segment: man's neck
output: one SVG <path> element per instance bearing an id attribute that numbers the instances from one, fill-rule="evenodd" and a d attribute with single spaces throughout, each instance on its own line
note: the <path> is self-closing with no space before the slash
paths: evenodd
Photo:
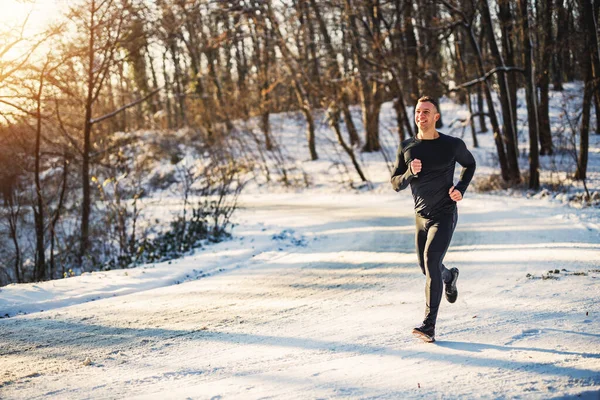
<path id="1" fill-rule="evenodd" d="M 424 140 L 431 140 L 439 138 L 439 134 L 435 129 L 427 131 L 423 131 L 419 130 L 417 136 L 419 139 Z"/>

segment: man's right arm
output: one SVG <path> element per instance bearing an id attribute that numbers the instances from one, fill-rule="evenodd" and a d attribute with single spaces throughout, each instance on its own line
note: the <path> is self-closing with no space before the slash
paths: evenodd
<path id="1" fill-rule="evenodd" d="M 391 183 L 393 188 L 396 192 L 403 190 L 408 186 L 410 182 L 415 176 L 405 162 L 402 144 L 401 142 L 398 148 L 395 166 L 394 171 L 391 178 Z"/>

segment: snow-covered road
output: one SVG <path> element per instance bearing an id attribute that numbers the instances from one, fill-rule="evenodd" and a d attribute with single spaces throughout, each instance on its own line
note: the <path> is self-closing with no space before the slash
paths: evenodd
<path id="1" fill-rule="evenodd" d="M 442 302 L 435 344 L 424 344 L 412 337 L 411 329 L 421 322 L 424 309 L 424 278 L 415 263 L 411 195 L 365 193 L 332 195 L 301 193 L 243 196 L 234 239 L 169 265 L 110 272 L 63 280 L 85 292 L 85 285 L 116 282 L 127 274 L 130 286 L 116 285 L 94 301 L 71 305 L 78 299 L 50 304 L 52 309 L 0 320 L 0 399 L 74 398 L 239 399 L 271 398 L 294 399 L 321 398 L 549 398 L 575 395 L 597 399 L 600 393 L 600 236 L 596 225 L 598 211 L 581 212 L 541 200 L 471 195 L 460 204 L 459 221 L 445 265 L 461 268 L 458 303 Z M 180 284 L 135 285 L 135 277 L 180 265 L 195 271 L 213 271 L 206 276 L 195 275 Z M 9 314 L 19 308 L 34 310 L 31 296 L 18 300 L 14 287 L 0 290 L 0 298 L 11 296 Z M 59 290 L 49 282 L 37 284 L 37 291 Z"/>

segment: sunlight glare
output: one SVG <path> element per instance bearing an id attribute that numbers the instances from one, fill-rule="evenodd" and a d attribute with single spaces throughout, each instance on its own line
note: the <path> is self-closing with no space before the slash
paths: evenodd
<path id="1" fill-rule="evenodd" d="M 0 15 L 0 31 L 4 33 L 10 33 L 17 36 L 29 13 L 29 18 L 25 27 L 24 33 L 24 37 L 30 37 L 41 32 L 59 17 L 61 11 L 67 4 L 67 0 L 0 0 L 0 4 L 2 8 Z"/>

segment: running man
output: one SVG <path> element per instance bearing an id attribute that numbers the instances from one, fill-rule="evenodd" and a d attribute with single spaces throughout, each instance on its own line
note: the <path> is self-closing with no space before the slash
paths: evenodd
<path id="1" fill-rule="evenodd" d="M 418 127 L 417 135 L 404 141 L 399 145 L 395 169 L 391 181 L 394 190 L 399 191 L 410 185 L 415 204 L 416 222 L 416 233 L 415 238 L 418 261 L 421 269 L 426 278 L 425 295 L 426 304 L 424 321 L 421 326 L 414 328 L 413 334 L 427 342 L 435 342 L 435 327 L 444 284 L 446 300 L 453 304 L 459 295 L 456 285 L 459 273 L 457 268 L 447 269 L 443 264 L 443 259 L 450 243 L 458 218 L 456 202 L 461 201 L 476 169 L 475 159 L 461 139 L 439 133 L 435 128 L 436 122 L 440 117 L 437 101 L 428 96 L 423 96 L 418 101 L 415 108 L 415 121 Z M 463 167 L 459 182 L 454 186 L 453 181 L 456 161 Z"/>

